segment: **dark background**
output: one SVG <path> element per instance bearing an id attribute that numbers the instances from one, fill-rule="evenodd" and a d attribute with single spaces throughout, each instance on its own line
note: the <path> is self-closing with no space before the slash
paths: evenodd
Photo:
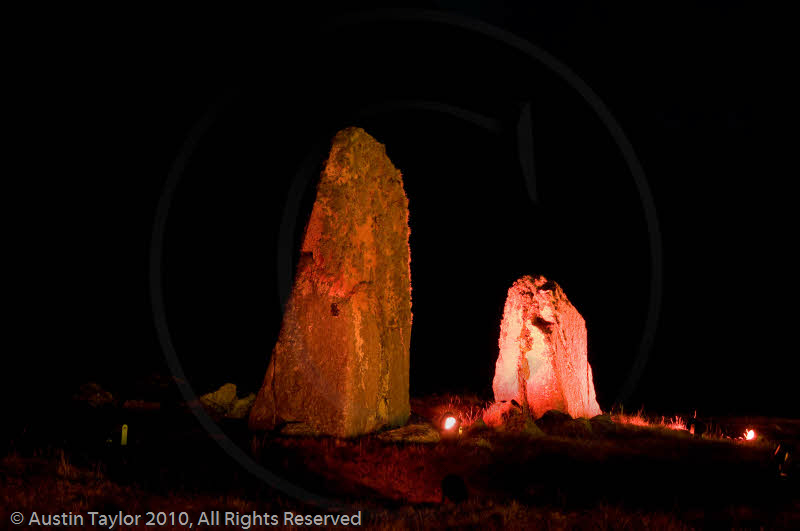
<path id="1" fill-rule="evenodd" d="M 24 340 L 7 352 L 6 387 L 33 411 L 70 394 L 84 381 L 98 381 L 110 387 L 166 369 L 153 322 L 147 274 L 155 207 L 175 161 L 195 125 L 206 116 L 214 117 L 188 157 L 169 212 L 162 266 L 168 322 L 184 370 L 199 394 L 232 380 L 245 392 L 258 389 L 281 322 L 279 270 L 294 258 L 313 197 L 313 182 L 304 188 L 297 215 L 285 212 L 290 188 L 298 177 L 318 175 L 330 137 L 339 129 L 357 124 L 386 145 L 388 155 L 403 174 L 410 205 L 414 327 L 411 348 L 411 394 L 444 391 L 490 393 L 503 303 L 508 287 L 523 274 L 541 273 L 558 281 L 588 323 L 590 359 L 600 406 L 607 410 L 617 399 L 638 352 L 647 311 L 652 273 L 643 206 L 632 175 L 610 134 L 580 95 L 552 71 L 511 47 L 471 31 L 429 22 L 386 22 L 333 29 L 322 21 L 349 10 L 307 10 L 199 20 L 187 15 L 139 24 L 112 18 L 100 26 L 54 24 L 18 41 L 13 82 L 21 90 L 8 104 L 22 119 L 16 134 L 23 163 L 15 171 L 22 188 L 6 196 L 15 213 L 9 231 L 21 250 L 8 254 L 22 272 L 7 283 L 24 294 L 16 310 Z M 795 293 L 788 170 L 778 166 L 775 132 L 785 120 L 774 74 L 782 51 L 770 44 L 780 13 L 756 13 L 749 5 L 713 4 L 702 7 L 568 6 L 429 2 L 417 6 L 474 17 L 526 38 L 564 63 L 600 96 L 622 127 L 641 161 L 655 204 L 663 242 L 663 294 L 657 331 L 645 370 L 624 406 L 666 413 L 798 415 L 791 301 Z M 530 102 L 538 204 L 531 201 L 519 163 L 515 129 L 524 103 Z M 492 118 L 500 129 L 493 132 L 436 110 L 387 110 L 386 101 L 435 101 Z M 283 217 L 297 224 L 283 255 L 279 247 Z"/>

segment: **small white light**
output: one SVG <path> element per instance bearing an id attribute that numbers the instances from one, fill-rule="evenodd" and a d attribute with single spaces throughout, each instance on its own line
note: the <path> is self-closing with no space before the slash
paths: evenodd
<path id="1" fill-rule="evenodd" d="M 453 428 L 456 424 L 457 421 L 456 421 L 455 417 L 451 416 L 450 416 L 445 419 L 444 426 L 445 430 L 449 430 Z"/>

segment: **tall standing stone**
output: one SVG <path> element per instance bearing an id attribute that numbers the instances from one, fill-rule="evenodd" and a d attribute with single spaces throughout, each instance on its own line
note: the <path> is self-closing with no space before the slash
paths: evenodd
<path id="1" fill-rule="evenodd" d="M 409 389 L 409 348 L 412 319 L 411 302 L 408 199 L 405 194 L 401 175 L 386 155 L 385 147 L 360 128 L 348 128 L 336 134 L 317 187 L 317 195 L 304 235 L 299 263 L 277 343 L 274 348 L 264 381 L 249 418 L 250 429 L 271 429 L 285 423 L 298 423 L 312 433 L 346 437 L 370 432 L 385 426 L 404 425 L 410 414 Z"/>
<path id="2" fill-rule="evenodd" d="M 574 417 L 591 417 L 602 413 L 596 399 L 592 373 L 587 357 L 587 333 L 584 319 L 569 301 L 559 284 L 542 276 L 524 276 L 515 282 L 509 290 L 505 305 L 499 341 L 499 353 L 493 385 L 495 400 L 515 400 L 537 417 L 552 409 L 563 411 Z"/>

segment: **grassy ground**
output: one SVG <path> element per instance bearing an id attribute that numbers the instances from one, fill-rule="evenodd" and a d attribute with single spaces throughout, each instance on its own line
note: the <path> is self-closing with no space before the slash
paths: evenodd
<path id="1" fill-rule="evenodd" d="M 642 414 L 614 414 L 614 431 L 572 431 L 559 437 L 530 430 L 479 429 L 476 423 L 485 404 L 473 397 L 439 396 L 412 400 L 415 422 L 440 421 L 446 411 L 460 418 L 464 432 L 458 439 L 431 444 L 382 443 L 375 435 L 348 440 L 251 435 L 242 421 L 222 421 L 222 427 L 230 438 L 274 473 L 317 494 L 361 509 L 368 528 L 499 528 L 680 529 L 689 527 L 800 528 L 800 492 L 796 478 L 778 478 L 770 462 L 776 439 L 795 440 L 800 437 L 799 421 L 761 418 L 715 419 L 711 435 L 698 439 L 682 429 L 683 419 L 648 419 Z M 53 513 L 188 511 L 194 519 L 202 511 L 214 510 L 281 514 L 285 511 L 308 514 L 326 512 L 303 504 L 271 488 L 235 463 L 185 410 L 179 408 L 135 413 L 114 408 L 96 409 L 72 405 L 47 419 L 38 419 L 13 432 L 0 465 L 2 473 L 0 527 L 8 524 L 11 511 Z M 467 486 L 467 499 L 460 503 L 443 501 L 442 478 L 455 474 Z M 742 432 L 753 426 L 761 436 L 751 442 L 725 436 Z M 128 423 L 130 444 L 123 449 L 118 443 L 120 423 Z"/>

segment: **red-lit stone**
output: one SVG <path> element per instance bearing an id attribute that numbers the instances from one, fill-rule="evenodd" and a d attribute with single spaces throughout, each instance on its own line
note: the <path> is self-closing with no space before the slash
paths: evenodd
<path id="1" fill-rule="evenodd" d="M 339 436 L 352 436 L 406 423 L 410 413 L 409 390 L 409 348 L 412 316 L 411 303 L 408 203 L 400 173 L 386 155 L 385 148 L 361 128 L 348 128 L 336 134 L 318 185 L 316 198 L 305 232 L 292 292 L 286 308 L 278 341 L 274 348 L 265 379 L 249 418 L 250 429 L 270 429 L 282 423 L 302 424 L 309 432 Z"/>
<path id="2" fill-rule="evenodd" d="M 574 417 L 592 417 L 602 413 L 596 399 L 591 368 L 587 358 L 587 333 L 584 319 L 569 301 L 558 284 L 543 277 L 525 276 L 516 281 L 509 290 L 505 305 L 499 341 L 499 353 L 493 385 L 495 400 L 517 401 L 535 417 L 539 417 L 549 410 L 560 410 Z"/>

